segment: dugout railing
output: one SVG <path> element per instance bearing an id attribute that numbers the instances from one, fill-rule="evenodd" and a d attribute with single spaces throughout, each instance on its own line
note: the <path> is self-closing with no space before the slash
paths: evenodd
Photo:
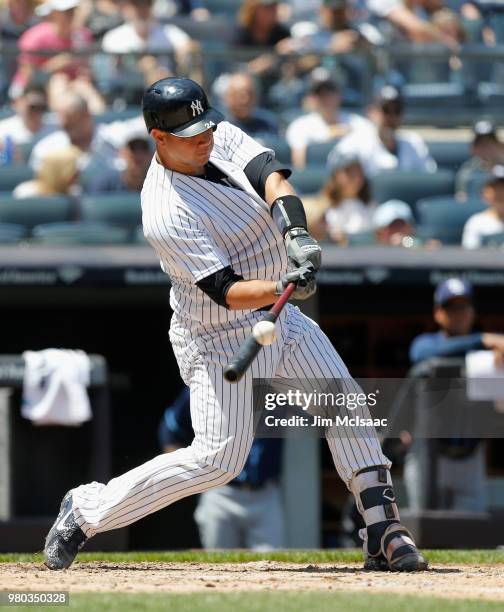
<path id="1" fill-rule="evenodd" d="M 441 502 L 438 463 L 444 441 L 451 439 L 463 440 L 477 437 L 483 445 L 486 439 L 503 437 L 504 417 L 495 407 L 493 402 L 468 399 L 466 384 L 466 363 L 464 358 L 432 358 L 418 364 L 412 368 L 398 393 L 389 418 L 389 428 L 394 431 L 402 430 L 402 423 L 409 429 L 413 439 L 409 452 L 415 453 L 417 462 L 420 467 L 418 474 L 416 502 L 412 508 L 407 506 L 401 513 L 403 521 L 415 534 L 421 547 L 472 548 L 494 547 L 504 542 L 504 513 L 489 506 L 483 512 L 449 508 Z"/>

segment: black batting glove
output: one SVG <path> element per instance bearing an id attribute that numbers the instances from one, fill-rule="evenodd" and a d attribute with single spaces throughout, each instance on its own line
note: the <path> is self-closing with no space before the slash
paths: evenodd
<path id="1" fill-rule="evenodd" d="M 293 299 L 302 300 L 309 298 L 315 293 L 317 288 L 314 269 L 309 263 L 307 265 L 293 269 L 281 277 L 276 286 L 276 295 L 281 295 L 289 283 L 294 282 L 296 283 L 296 287 L 291 296 Z"/>
<path id="2" fill-rule="evenodd" d="M 307 230 L 303 228 L 292 228 L 285 233 L 285 241 L 287 249 L 288 263 L 288 270 L 293 270 L 308 265 L 312 267 L 315 273 L 320 267 L 321 263 L 321 248 L 316 240 L 310 236 Z"/>

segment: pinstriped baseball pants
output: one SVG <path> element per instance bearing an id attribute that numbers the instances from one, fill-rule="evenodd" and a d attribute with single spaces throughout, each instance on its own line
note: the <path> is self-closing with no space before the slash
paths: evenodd
<path id="1" fill-rule="evenodd" d="M 263 313 L 249 313 L 246 324 L 227 324 L 193 338 L 182 328 L 172 324 L 170 336 L 183 380 L 190 386 L 192 423 L 195 435 L 192 446 L 159 456 L 105 484 L 94 482 L 73 489 L 74 512 L 78 523 L 88 537 L 97 533 L 125 526 L 182 498 L 227 483 L 240 473 L 247 458 L 253 438 L 252 382 L 254 378 L 316 379 L 329 378 L 347 379 L 345 384 L 354 384 L 348 370 L 322 330 L 294 306 L 288 304 L 277 323 L 277 341 L 264 347 L 241 381 L 231 385 L 223 379 L 223 369 L 229 359 L 249 335 L 254 324 L 263 317 Z M 363 468 L 375 465 L 391 465 L 383 454 L 373 427 L 353 437 L 346 435 L 340 437 L 336 427 L 330 429 L 326 435 L 337 471 L 348 487 L 354 473 Z"/>

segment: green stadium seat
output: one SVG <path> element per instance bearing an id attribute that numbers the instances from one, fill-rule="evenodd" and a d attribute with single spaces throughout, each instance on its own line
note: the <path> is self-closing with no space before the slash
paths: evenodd
<path id="1" fill-rule="evenodd" d="M 74 223 L 51 223 L 39 225 L 33 228 L 32 235 L 37 243 L 55 245 L 95 245 L 118 244 L 125 244 L 129 242 L 129 232 L 126 228 L 111 226 L 103 223 L 81 222 Z"/>
<path id="2" fill-rule="evenodd" d="M 449 142 L 445 141 L 430 141 L 426 143 L 431 155 L 435 160 L 439 169 L 447 169 L 456 172 L 460 167 L 470 156 L 470 143 L 453 141 Z"/>
<path id="3" fill-rule="evenodd" d="M 23 164 L 21 165 L 14 165 L 0 166 L 0 191 L 6 192 L 10 192 L 18 185 L 23 182 L 33 179 L 34 173 L 31 167 Z"/>
<path id="4" fill-rule="evenodd" d="M 465 223 L 471 216 L 485 209 L 485 204 L 479 200 L 472 200 L 462 203 L 451 197 L 434 197 L 423 199 L 417 202 L 418 230 L 418 234 L 420 238 L 425 239 L 432 238 L 440 241 L 444 244 L 460 244 Z"/>
<path id="5" fill-rule="evenodd" d="M 289 180 L 299 194 L 307 195 L 319 193 L 328 178 L 328 172 L 325 165 L 322 167 L 308 167 L 302 170 L 294 170 L 292 175 Z"/>
<path id="6" fill-rule="evenodd" d="M 131 229 L 136 228 L 141 222 L 141 216 L 140 193 L 123 192 L 119 193 L 88 196 L 83 198 L 81 204 L 81 217 L 83 221 L 103 222 Z"/>
<path id="7" fill-rule="evenodd" d="M 415 212 L 415 205 L 418 200 L 435 196 L 452 195 L 454 191 L 454 175 L 453 171 L 440 169 L 435 173 L 429 174 L 418 172 L 388 171 L 380 173 L 371 180 L 373 198 L 379 203 L 383 203 L 391 199 L 399 199 L 404 201 L 410 205 Z"/>
<path id="8" fill-rule="evenodd" d="M 21 225 L 8 223 L 0 223 L 0 244 L 10 244 L 17 243 L 21 239 L 26 236 L 27 232 L 26 228 Z"/>
<path id="9" fill-rule="evenodd" d="M 37 197 L 18 199 L 10 197 L 0 199 L 0 222 L 12 223 L 19 224 L 28 228 L 32 228 L 38 224 L 62 221 L 69 221 L 75 218 L 75 201 L 63 196 L 52 196 L 50 197 Z"/>
<path id="10" fill-rule="evenodd" d="M 504 232 L 490 235 L 482 237 L 482 242 L 483 246 L 488 247 L 500 247 L 504 246 Z"/>
<path id="11" fill-rule="evenodd" d="M 326 167 L 327 165 L 327 159 L 330 152 L 335 145 L 338 141 L 338 139 L 323 143 L 318 143 L 312 144 L 307 147 L 306 160 L 307 166 L 314 166 L 314 165 Z"/>

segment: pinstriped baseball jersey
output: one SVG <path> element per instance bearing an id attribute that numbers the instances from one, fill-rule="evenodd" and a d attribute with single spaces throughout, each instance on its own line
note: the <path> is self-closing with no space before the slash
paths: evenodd
<path id="1" fill-rule="evenodd" d="M 176 322 L 194 331 L 215 327 L 243 318 L 250 311 L 228 310 L 214 302 L 209 296 L 196 286 L 196 282 L 229 265 L 246 280 L 277 280 L 287 269 L 286 251 L 281 234 L 271 219 L 269 207 L 257 194 L 249 182 L 243 170 L 252 159 L 270 149 L 265 149 L 238 128 L 226 122 L 221 122 L 214 134 L 214 147 L 209 161 L 230 178 L 231 187 L 166 169 L 154 157 L 147 175 L 142 193 L 143 232 L 158 254 L 163 270 L 169 274 L 172 283 L 171 304 Z"/>

